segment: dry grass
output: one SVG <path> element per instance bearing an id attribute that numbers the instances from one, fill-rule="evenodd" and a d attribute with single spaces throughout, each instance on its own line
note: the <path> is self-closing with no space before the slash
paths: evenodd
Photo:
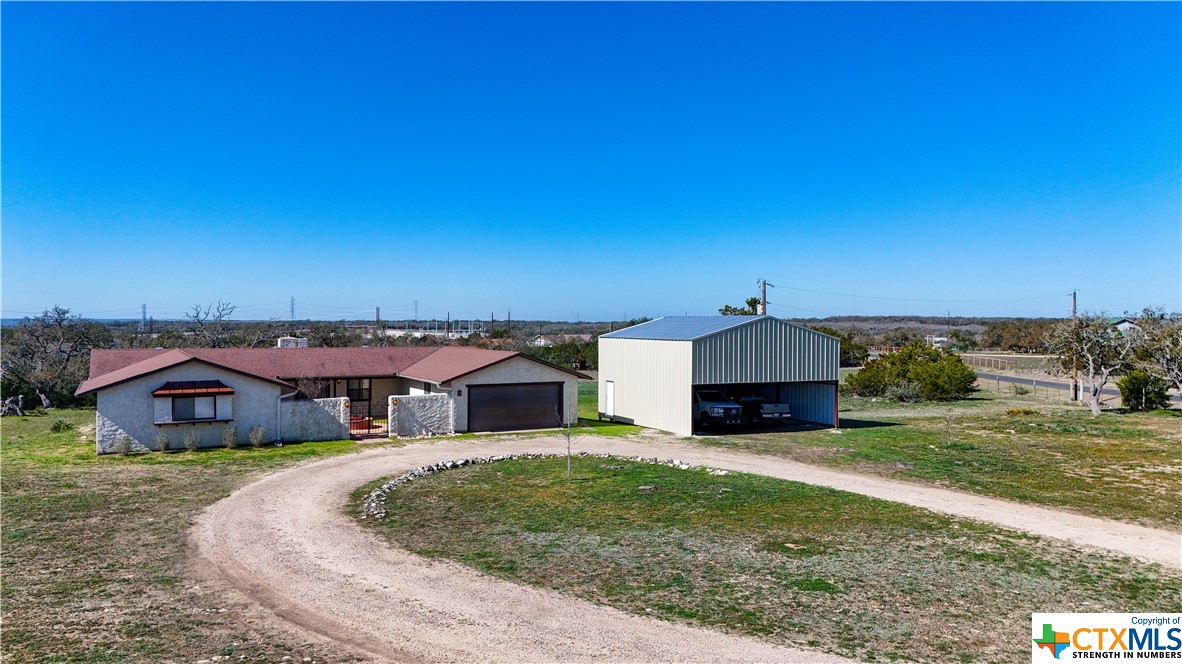
<path id="1" fill-rule="evenodd" d="M 342 661 L 341 654 L 276 631 L 257 619 L 251 607 L 235 604 L 191 577 L 186 561 L 185 532 L 197 512 L 263 472 L 309 457 L 346 452 L 355 446 L 348 441 L 269 448 L 94 457 L 94 411 L 59 411 L 50 417 L 3 418 L 2 592 L 4 629 L 0 652 L 4 661 L 38 662 L 195 661 L 219 656 L 235 661 L 280 661 L 285 655 L 322 661 Z M 64 418 L 78 427 L 73 431 L 50 433 L 51 419 Z"/>

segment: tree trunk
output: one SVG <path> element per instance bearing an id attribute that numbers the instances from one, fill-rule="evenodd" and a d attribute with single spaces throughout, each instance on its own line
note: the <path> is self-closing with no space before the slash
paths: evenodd
<path id="1" fill-rule="evenodd" d="M 36 393 L 39 398 L 44 409 L 49 409 L 53 408 L 53 404 L 47 394 L 38 389 L 37 388 Z"/>
<path id="2" fill-rule="evenodd" d="M 1097 392 L 1093 392 L 1088 404 L 1094 418 L 1098 416 L 1102 413 L 1101 412 L 1100 396 Z"/>

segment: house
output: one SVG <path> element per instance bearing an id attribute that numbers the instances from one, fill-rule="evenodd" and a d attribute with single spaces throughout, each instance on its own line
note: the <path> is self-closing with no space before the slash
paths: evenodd
<path id="1" fill-rule="evenodd" d="M 89 377 L 75 393 L 97 395 L 96 448 L 99 453 L 112 452 L 122 437 L 133 446 L 153 450 L 161 433 L 177 448 L 186 432 L 197 432 L 202 446 L 220 445 L 224 431 L 233 426 L 243 442 L 251 429 L 262 426 L 268 440 L 297 441 L 338 439 L 353 435 L 387 435 L 401 430 L 401 420 L 411 417 L 419 432 L 494 431 L 546 428 L 577 422 L 577 380 L 588 376 L 515 352 L 464 347 L 274 348 L 93 350 Z"/>
<path id="2" fill-rule="evenodd" d="M 1123 334 L 1128 334 L 1130 330 L 1135 329 L 1140 330 L 1141 328 L 1131 319 L 1124 317 L 1111 317 L 1106 319 L 1107 324 L 1116 328 Z"/>
<path id="3" fill-rule="evenodd" d="M 694 428 L 694 391 L 713 390 L 734 396 L 758 396 L 770 403 L 789 403 L 794 419 L 836 427 L 838 423 L 839 339 L 765 315 L 751 316 L 666 317 L 599 336 L 599 411 L 602 417 L 691 436 Z"/>
<path id="4" fill-rule="evenodd" d="M 565 343 L 583 343 L 591 341 L 593 335 L 587 334 L 561 334 L 557 335 L 536 335 L 527 343 L 532 347 L 551 347 L 558 344 Z"/>

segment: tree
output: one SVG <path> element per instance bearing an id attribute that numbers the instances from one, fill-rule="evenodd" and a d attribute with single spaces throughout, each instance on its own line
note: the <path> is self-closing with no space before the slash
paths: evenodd
<path id="1" fill-rule="evenodd" d="M 229 317 L 237 307 L 230 303 L 219 300 L 216 305 L 208 305 L 203 309 L 200 304 L 194 305 L 193 311 L 185 314 L 185 318 L 189 323 L 189 331 L 197 342 L 204 347 L 215 348 L 232 347 L 231 341 L 232 329 L 229 323 Z"/>
<path id="2" fill-rule="evenodd" d="M 761 301 L 756 297 L 750 297 L 745 302 L 745 307 L 740 308 L 726 305 L 718 311 L 722 315 L 758 315 Z"/>
<path id="3" fill-rule="evenodd" d="M 1 367 L 5 394 L 28 393 L 35 394 L 45 408 L 52 408 L 54 403 L 71 402 L 76 389 L 89 373 L 89 356 L 92 348 L 112 347 L 114 341 L 110 330 L 99 322 L 68 315 L 70 310 L 55 306 L 36 317 L 25 318 L 5 335 Z"/>
<path id="4" fill-rule="evenodd" d="M 868 357 L 869 353 L 866 346 L 855 341 L 850 333 L 842 333 L 835 329 L 827 326 L 816 325 L 808 327 L 813 330 L 836 337 L 840 340 L 839 367 L 858 367 L 863 365 Z"/>
<path id="5" fill-rule="evenodd" d="M 1102 391 L 1114 374 L 1124 371 L 1132 366 L 1135 351 L 1142 336 L 1140 332 L 1125 334 L 1108 323 L 1104 315 L 1084 313 L 1073 320 L 1065 320 L 1053 325 L 1046 337 L 1046 344 L 1051 353 L 1059 357 L 1065 367 L 1071 368 L 1073 359 L 1077 367 L 1082 370 L 1089 390 L 1088 405 L 1094 417 L 1101 413 L 1100 399 Z"/>
<path id="6" fill-rule="evenodd" d="M 965 398 L 975 391 L 976 374 L 955 353 L 920 342 L 915 342 L 894 353 L 885 354 L 881 358 L 867 362 L 861 370 L 847 377 L 845 383 L 848 389 L 859 396 L 888 397 L 900 400 L 950 401 Z"/>
<path id="7" fill-rule="evenodd" d="M 1166 382 L 1182 393 L 1182 313 L 1166 314 L 1160 310 L 1145 309 L 1136 321 L 1142 335 L 1142 344 L 1138 351 L 1136 363 L 1141 370 Z"/>
<path id="8" fill-rule="evenodd" d="M 1140 370 L 1133 370 L 1116 382 L 1121 393 L 1123 406 L 1133 411 L 1145 411 L 1161 409 L 1165 409 L 1169 407 L 1168 385 L 1163 379 Z"/>
<path id="9" fill-rule="evenodd" d="M 1046 351 L 1046 337 L 1054 323 L 1046 320 L 1013 320 L 989 322 L 980 337 L 979 344 L 981 348 L 1025 353 Z"/>
<path id="10" fill-rule="evenodd" d="M 976 336 L 972 332 L 963 330 L 956 329 L 949 332 L 949 338 L 952 344 L 953 349 L 961 351 L 972 350 L 976 348 L 977 344 Z"/>

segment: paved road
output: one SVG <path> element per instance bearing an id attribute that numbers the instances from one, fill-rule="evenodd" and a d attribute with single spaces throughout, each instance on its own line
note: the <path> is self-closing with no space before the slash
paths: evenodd
<path id="1" fill-rule="evenodd" d="M 1028 377 L 1000 374 L 988 373 L 980 371 L 976 371 L 978 378 L 984 381 L 995 381 L 999 380 L 1004 383 L 1010 383 L 1033 387 L 1046 387 L 1067 392 L 1070 388 L 1070 382 L 1045 379 L 1036 379 Z M 1120 397 L 1119 389 L 1112 386 L 1106 386 L 1101 393 L 1106 397 Z M 1081 399 L 1086 397 L 1086 385 L 1080 380 L 1080 389 Z M 1172 401 L 1182 403 L 1182 395 L 1175 394 L 1171 396 Z"/>

